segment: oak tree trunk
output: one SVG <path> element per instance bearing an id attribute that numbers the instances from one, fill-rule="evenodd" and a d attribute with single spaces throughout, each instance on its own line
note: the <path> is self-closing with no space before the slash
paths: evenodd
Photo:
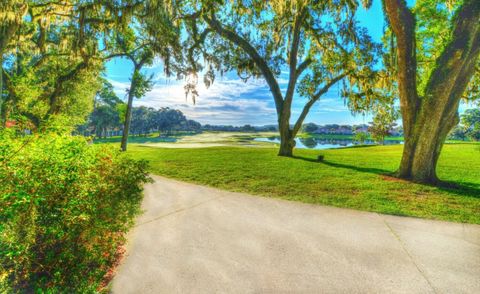
<path id="1" fill-rule="evenodd" d="M 295 146 L 295 142 L 294 137 L 293 138 L 289 129 L 282 131 L 281 129 L 280 134 L 280 146 L 278 154 L 278 156 L 292 157 L 293 155 L 293 150 Z"/>
<path id="2" fill-rule="evenodd" d="M 400 167 L 398 171 L 398 176 L 402 178 L 409 179 L 416 182 L 435 184 L 439 182 L 436 172 L 436 168 L 441 150 L 448 134 L 459 121 L 458 112 L 458 104 L 452 109 L 448 109 L 448 114 L 444 115 L 437 113 L 430 109 L 422 112 L 421 117 L 424 117 L 423 121 L 423 125 L 418 124 L 412 128 L 412 132 L 407 136 L 405 136 L 405 142 Z"/>
<path id="3" fill-rule="evenodd" d="M 128 138 L 131 119 L 132 108 L 134 96 L 135 88 L 135 81 L 134 77 L 136 76 L 137 69 L 135 69 L 132 78 L 132 80 L 130 88 L 128 92 L 128 96 L 127 109 L 126 109 L 124 125 L 121 143 L 121 150 L 126 152 L 127 148 L 127 142 Z"/>
<path id="4" fill-rule="evenodd" d="M 280 138 L 280 146 L 278 156 L 293 157 L 293 150 L 295 146 L 295 135 L 290 127 L 290 117 L 291 113 L 290 106 L 291 97 L 287 97 L 287 98 L 283 104 L 280 112 L 277 113 L 278 117 L 279 132 Z"/>

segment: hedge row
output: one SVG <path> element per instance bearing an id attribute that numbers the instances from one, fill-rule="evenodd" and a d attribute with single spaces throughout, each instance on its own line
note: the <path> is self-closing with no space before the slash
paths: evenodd
<path id="1" fill-rule="evenodd" d="M 102 278 L 114 261 L 117 248 L 124 242 L 124 234 L 132 223 L 135 216 L 139 213 L 142 196 L 142 184 L 148 181 L 147 166 L 146 162 L 133 160 L 116 150 L 111 146 L 89 144 L 85 138 L 66 135 L 50 134 L 17 138 L 10 132 L 0 130 L 0 292 L 83 292 L 96 292 Z"/>

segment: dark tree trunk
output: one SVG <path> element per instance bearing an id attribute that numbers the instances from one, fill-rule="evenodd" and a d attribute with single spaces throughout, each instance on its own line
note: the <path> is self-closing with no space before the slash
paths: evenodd
<path id="1" fill-rule="evenodd" d="M 419 182 L 435 184 L 439 182 L 436 173 L 436 167 L 441 150 L 448 133 L 459 122 L 458 113 L 459 102 L 474 72 L 480 51 L 480 2 L 476 0 L 465 0 L 453 21 L 452 39 L 435 62 L 435 67 L 430 75 L 422 97 L 418 95 L 416 77 L 417 73 L 416 46 L 415 42 L 416 22 L 415 16 L 410 10 L 404 0 L 385 0 L 384 5 L 391 27 L 397 41 L 398 84 L 404 132 L 405 143 L 401 162 L 397 176 Z"/>
<path id="2" fill-rule="evenodd" d="M 291 97 L 287 96 L 282 106 L 282 110 L 278 114 L 278 120 L 280 140 L 280 148 L 277 156 L 293 157 L 293 150 L 295 146 L 295 142 L 294 139 L 296 134 L 290 127 L 290 119 L 291 113 L 290 109 L 291 105 Z"/>
<path id="3" fill-rule="evenodd" d="M 135 88 L 135 80 L 133 77 L 135 77 L 138 70 L 136 68 L 133 75 L 132 76 L 132 80 L 130 88 L 128 94 L 128 98 L 127 107 L 125 115 L 125 119 L 122 137 L 121 144 L 121 150 L 126 152 L 127 148 L 127 143 L 129 132 L 131 120 L 132 107 L 133 103 Z"/>
<path id="4" fill-rule="evenodd" d="M 459 121 L 457 109 L 458 109 L 458 104 L 455 108 L 450 110 L 450 114 L 440 120 L 443 120 L 438 124 L 434 122 L 424 126 L 415 128 L 413 132 L 409 137 L 405 137 L 405 143 L 400 166 L 398 173 L 398 177 L 409 179 L 416 182 L 435 184 L 439 182 L 436 172 L 436 168 L 442 147 L 448 134 Z M 432 112 L 429 117 L 436 116 Z M 441 117 L 438 113 L 436 117 Z M 426 111 L 426 113 L 432 111 Z"/>
<path id="5" fill-rule="evenodd" d="M 295 142 L 294 137 L 293 135 L 292 137 L 291 130 L 288 128 L 284 129 L 280 129 L 280 146 L 278 154 L 278 156 L 292 157 L 293 155 L 293 150 L 295 146 Z"/>

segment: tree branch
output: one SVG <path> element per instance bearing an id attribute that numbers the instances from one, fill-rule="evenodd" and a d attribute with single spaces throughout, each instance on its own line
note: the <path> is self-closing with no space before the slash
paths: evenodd
<path id="1" fill-rule="evenodd" d="M 145 56 L 144 55 L 136 65 L 136 68 L 139 70 L 144 66 L 147 61 L 148 61 L 149 57 Z"/>
<path id="2" fill-rule="evenodd" d="M 5 88 L 8 92 L 9 94 L 7 97 L 15 99 L 17 99 L 17 95 L 14 86 L 13 86 L 10 74 L 3 68 L 2 69 L 2 74 Z"/>
<path id="3" fill-rule="evenodd" d="M 126 57 L 127 55 L 127 53 L 115 53 L 108 55 L 102 59 L 107 60 L 117 57 Z"/>
<path id="4" fill-rule="evenodd" d="M 407 120 L 404 124 L 406 131 L 412 125 L 416 118 L 416 113 L 419 106 L 419 99 L 417 89 L 417 85 L 416 76 L 417 72 L 416 53 L 415 32 L 416 22 L 414 14 L 410 11 L 405 0 L 383 0 L 384 7 L 392 30 L 396 38 L 397 42 L 398 76 L 398 85 L 402 111 L 408 112 L 411 115 L 404 115 L 404 121 Z"/>
<path id="5" fill-rule="evenodd" d="M 194 44 L 189 48 L 188 49 L 188 59 L 191 64 L 192 68 L 193 66 L 196 71 L 196 66 L 194 58 L 194 50 L 200 46 L 205 40 L 209 33 L 213 32 L 213 30 L 209 28 L 206 28 L 200 35 L 198 39 L 197 37 L 194 41 Z"/>
<path id="6" fill-rule="evenodd" d="M 313 99 L 317 100 L 324 94 L 334 85 L 345 77 L 351 72 L 349 71 L 350 72 L 345 72 L 340 74 L 334 78 L 332 79 L 323 87 L 315 94 L 314 93 Z"/>
<path id="7" fill-rule="evenodd" d="M 62 93 L 64 89 L 63 84 L 64 86 L 64 83 L 70 80 L 76 76 L 77 74 L 88 66 L 87 62 L 83 61 L 78 64 L 72 70 L 65 74 L 57 78 L 57 80 L 55 84 L 53 92 L 49 95 L 49 110 L 47 114 L 47 116 L 54 114 L 57 110 L 56 103 L 57 105 L 57 99 Z"/>
<path id="8" fill-rule="evenodd" d="M 342 73 L 331 80 L 326 84 L 305 104 L 303 109 L 293 128 L 292 135 L 295 136 L 298 132 L 300 129 L 302 125 L 304 120 L 309 112 L 312 106 L 318 101 L 321 96 L 327 92 L 334 85 L 339 81 L 345 77 L 346 77 L 348 73 Z"/>
<path id="9" fill-rule="evenodd" d="M 287 107 L 290 107 L 291 101 L 292 101 L 296 83 L 297 79 L 297 73 L 298 51 L 300 43 L 300 38 L 303 21 L 306 15 L 307 9 L 303 8 L 302 9 L 299 14 L 295 19 L 293 30 L 293 34 L 291 47 L 289 57 L 289 68 L 290 66 L 289 80 L 285 97 L 285 103 L 288 104 Z"/>
<path id="10" fill-rule="evenodd" d="M 298 67 L 296 70 L 295 74 L 297 78 L 301 75 L 306 68 L 308 68 L 308 66 L 314 61 L 309 57 L 303 61 Z"/>
<path id="11" fill-rule="evenodd" d="M 224 28 L 220 22 L 212 14 L 210 17 L 206 16 L 202 16 L 207 23 L 215 32 L 243 49 L 254 61 L 262 73 L 269 86 L 275 101 L 276 109 L 278 114 L 282 113 L 283 105 L 283 97 L 280 88 L 276 79 L 273 73 L 264 58 L 262 58 L 255 48 L 245 39 L 243 38 L 235 32 L 231 30 Z"/>

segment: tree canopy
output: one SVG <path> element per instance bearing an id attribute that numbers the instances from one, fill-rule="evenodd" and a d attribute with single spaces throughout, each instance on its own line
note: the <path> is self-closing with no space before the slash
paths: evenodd
<path id="1" fill-rule="evenodd" d="M 31 128 L 38 128 L 42 123 L 57 117 L 66 116 L 71 124 L 81 123 L 92 109 L 93 97 L 101 85 L 97 78 L 103 69 L 102 55 L 108 47 L 107 37 L 109 30 L 120 30 L 128 25 L 131 15 L 141 1 L 123 1 L 108 0 L 104 1 L 58 0 L 51 1 L 33 0 L 8 0 L 5 9 L 0 14 L 0 18 L 5 19 L 0 28 L 2 35 L 0 43 L 0 50 L 3 80 L 5 84 L 0 106 L 3 123 L 10 116 L 19 116 L 27 119 Z"/>

